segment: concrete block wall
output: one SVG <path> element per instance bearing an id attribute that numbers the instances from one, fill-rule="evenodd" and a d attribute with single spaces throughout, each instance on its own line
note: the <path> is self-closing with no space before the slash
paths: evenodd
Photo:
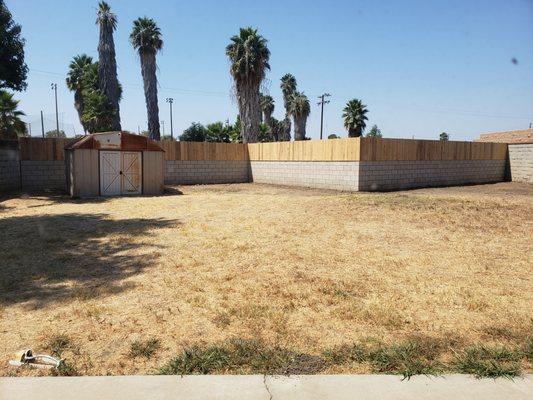
<path id="1" fill-rule="evenodd" d="M 251 176 L 253 182 L 307 187 L 348 191 L 377 191 L 398 190 L 416 188 L 498 182 L 505 180 L 506 160 L 480 160 L 468 161 L 393 161 L 371 162 L 367 161 L 357 162 L 305 162 L 251 161 Z"/>
<path id="2" fill-rule="evenodd" d="M 22 182 L 22 190 L 34 191 L 49 190 L 67 190 L 66 183 L 65 161 L 21 161 L 20 166 Z"/>
<path id="3" fill-rule="evenodd" d="M 250 161 L 252 182 L 307 187 L 348 191 L 358 191 L 358 162 L 352 161 Z"/>
<path id="4" fill-rule="evenodd" d="M 210 160 L 206 161 L 165 161 L 165 174 L 164 176 L 165 184 L 203 184 L 226 183 L 242 183 L 250 181 L 249 165 L 249 161 L 217 161 Z"/>
<path id="5" fill-rule="evenodd" d="M 509 152 L 510 172 L 512 181 L 531 183 L 533 183 L 533 143 L 529 144 L 511 144 L 508 146 Z"/>
<path id="6" fill-rule="evenodd" d="M 17 149 L 5 148 L 0 148 L 0 192 L 7 192 L 21 189 L 20 188 L 20 175 L 19 152 Z"/>
<path id="7" fill-rule="evenodd" d="M 359 163 L 359 191 L 382 191 L 441 186 L 446 186 L 500 182 L 505 180 L 506 160 L 462 160 L 460 161 L 387 161 L 373 162 L 365 161 Z"/>

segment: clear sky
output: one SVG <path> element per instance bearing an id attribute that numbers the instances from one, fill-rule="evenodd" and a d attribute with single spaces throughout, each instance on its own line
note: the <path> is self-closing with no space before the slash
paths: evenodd
<path id="1" fill-rule="evenodd" d="M 169 113 L 165 98 L 174 97 L 174 133 L 179 135 L 193 120 L 203 123 L 236 118 L 237 106 L 230 94 L 232 83 L 229 75 L 225 47 L 239 27 L 254 26 L 268 41 L 271 58 L 266 88 L 276 101 L 275 117 L 281 118 L 284 110 L 278 79 L 288 71 L 296 76 L 299 89 L 308 95 L 313 105 L 306 132 L 312 138 L 319 137 L 320 113 L 316 97 L 323 92 L 331 93 L 331 103 L 325 106 L 325 134 L 346 135 L 341 116 L 343 106 L 351 98 L 361 98 L 369 110 L 368 127 L 377 123 L 385 137 L 437 138 L 440 132 L 447 131 L 453 140 L 474 139 L 480 132 L 526 128 L 533 119 L 533 0 L 498 0 L 314 1 L 216 1 L 108 0 L 118 18 L 118 27 L 115 36 L 119 80 L 124 88 L 121 110 L 122 127 L 126 130 L 146 129 L 147 122 L 139 60 L 128 40 L 133 20 L 140 16 L 148 16 L 154 19 L 163 31 L 164 47 L 158 58 L 160 120 L 165 121 L 165 132 L 169 134 Z M 73 105 L 73 94 L 67 91 L 65 80 L 69 62 L 74 55 L 85 53 L 97 58 L 98 29 L 95 24 L 97 0 L 7 0 L 6 4 L 21 27 L 26 41 L 26 59 L 30 69 L 27 92 L 16 94 L 32 125 L 32 135 L 40 135 L 39 112 L 43 109 L 49 130 L 54 128 L 54 103 L 50 83 L 57 81 L 60 119 L 69 135 L 82 132 Z"/>

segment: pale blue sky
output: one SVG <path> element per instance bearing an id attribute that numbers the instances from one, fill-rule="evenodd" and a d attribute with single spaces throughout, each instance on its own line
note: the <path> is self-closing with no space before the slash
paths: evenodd
<path id="1" fill-rule="evenodd" d="M 307 129 L 308 136 L 318 139 L 320 115 L 316 97 L 326 91 L 332 94 L 331 101 L 325 108 L 325 135 L 335 133 L 345 136 L 341 115 L 344 104 L 353 97 L 362 99 L 369 109 L 369 126 L 376 123 L 387 137 L 436 138 L 441 131 L 448 131 L 454 140 L 473 139 L 481 132 L 525 128 L 533 121 L 533 0 L 351 1 L 212 1 L 108 0 L 118 17 L 118 27 L 115 37 L 119 79 L 124 88 L 121 112 L 123 130 L 146 129 L 146 114 L 139 61 L 128 40 L 133 20 L 140 16 L 153 17 L 161 28 L 165 44 L 158 61 L 160 119 L 165 121 L 165 131 L 169 133 L 168 107 L 165 97 L 174 97 L 174 131 L 177 135 L 193 121 L 206 123 L 218 120 L 235 119 L 237 108 L 230 95 L 231 85 L 225 49 L 230 37 L 242 26 L 254 26 L 267 39 L 271 54 L 271 69 L 266 86 L 276 102 L 275 116 L 280 119 L 284 113 L 278 79 L 288 71 L 296 76 L 299 88 L 311 98 L 312 110 Z M 50 83 L 57 81 L 60 118 L 69 134 L 81 131 L 73 104 L 73 96 L 66 88 L 64 79 L 72 56 L 85 52 L 97 59 L 98 30 L 94 23 L 97 1 L 47 0 L 6 0 L 7 5 L 22 28 L 27 41 L 26 58 L 30 71 L 27 91 L 16 95 L 32 123 L 32 135 L 40 135 L 38 115 L 41 109 L 49 120 L 53 119 L 54 106 Z"/>

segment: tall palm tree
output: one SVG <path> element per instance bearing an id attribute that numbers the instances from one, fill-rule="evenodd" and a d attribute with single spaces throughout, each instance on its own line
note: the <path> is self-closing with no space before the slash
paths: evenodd
<path id="1" fill-rule="evenodd" d="M 348 102 L 343 110 L 342 116 L 344 120 L 344 125 L 348 132 L 348 137 L 361 137 L 366 127 L 366 122 L 368 119 L 366 115 L 368 111 L 362 101 L 358 99 L 353 99 Z"/>
<path id="2" fill-rule="evenodd" d="M 267 47 L 267 40 L 257 33 L 257 29 L 249 28 L 240 28 L 239 34 L 230 38 L 231 42 L 226 48 L 226 54 L 231 62 L 230 71 L 235 83 L 235 87 L 241 122 L 241 133 L 244 143 L 248 142 L 252 143 L 258 141 L 260 130 L 261 111 L 259 97 L 259 90 L 261 83 L 265 77 L 266 71 L 270 69 L 269 62 L 270 52 Z"/>
<path id="3" fill-rule="evenodd" d="M 283 121 L 284 126 L 283 133 L 283 138 L 280 138 L 280 140 L 291 141 L 291 125 L 290 118 L 291 114 L 290 109 L 290 102 L 291 98 L 296 91 L 297 86 L 297 82 L 295 77 L 292 74 L 288 73 L 281 78 L 281 82 L 280 87 L 282 91 L 283 95 L 284 104 L 285 112 L 285 117 Z"/>
<path id="4" fill-rule="evenodd" d="M 117 25 L 117 17 L 111 10 L 109 5 L 104 1 L 100 1 L 97 16 L 96 24 L 98 24 L 100 29 L 98 51 L 99 56 L 98 71 L 98 77 L 99 87 L 102 92 L 108 99 L 111 106 L 114 110 L 112 122 L 113 130 L 121 130 L 119 103 L 121 95 L 117 75 L 117 69 L 115 53 L 115 48 L 113 34 Z"/>
<path id="5" fill-rule="evenodd" d="M 12 94 L 0 89 L 0 138 L 5 139 L 15 139 L 19 136 L 26 136 L 27 132 L 25 123 L 19 118 L 25 115 L 21 110 L 17 110 L 19 101 L 14 99 Z"/>
<path id="6" fill-rule="evenodd" d="M 289 108 L 290 112 L 293 117 L 294 121 L 294 140 L 305 140 L 306 136 L 306 125 L 307 119 L 310 113 L 310 104 L 307 96 L 303 93 L 296 91 L 291 97 L 289 103 Z"/>
<path id="7" fill-rule="evenodd" d="M 138 51 L 140 59 L 143 82 L 148 118 L 148 130 L 150 133 L 150 138 L 156 140 L 160 140 L 160 131 L 156 72 L 157 68 L 156 57 L 156 53 L 161 50 L 163 43 L 160 30 L 153 19 L 145 17 L 137 19 L 133 23 L 133 28 L 130 36 L 130 40 L 134 48 Z"/>
<path id="8" fill-rule="evenodd" d="M 87 132 L 87 128 L 86 124 L 82 119 L 84 108 L 83 92 L 84 86 L 84 77 L 88 69 L 93 63 L 93 58 L 85 54 L 81 54 L 73 58 L 69 66 L 69 71 L 66 79 L 66 83 L 69 90 L 74 92 L 74 105 L 79 117 L 80 122 L 85 132 Z"/>
<path id="9" fill-rule="evenodd" d="M 264 95 L 260 94 L 260 106 L 263 113 L 263 120 L 267 127 L 268 127 L 270 136 L 275 140 L 277 139 L 274 134 L 275 133 L 272 127 L 272 114 L 275 107 L 274 103 L 274 99 L 269 95 Z"/>

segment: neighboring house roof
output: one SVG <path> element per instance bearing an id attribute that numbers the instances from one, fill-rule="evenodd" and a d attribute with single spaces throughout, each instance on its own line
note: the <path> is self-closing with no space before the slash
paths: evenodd
<path id="1" fill-rule="evenodd" d="M 144 136 L 142 136 L 123 131 L 117 131 L 115 132 L 106 132 L 91 134 L 84 137 L 74 143 L 66 146 L 65 149 L 100 149 L 136 151 L 148 150 L 149 151 L 164 151 L 162 147 L 155 141 Z"/>
<path id="2" fill-rule="evenodd" d="M 533 129 L 526 129 L 522 130 L 506 131 L 481 134 L 479 138 L 475 141 L 482 142 L 496 142 L 514 144 L 518 144 L 533 143 Z"/>

